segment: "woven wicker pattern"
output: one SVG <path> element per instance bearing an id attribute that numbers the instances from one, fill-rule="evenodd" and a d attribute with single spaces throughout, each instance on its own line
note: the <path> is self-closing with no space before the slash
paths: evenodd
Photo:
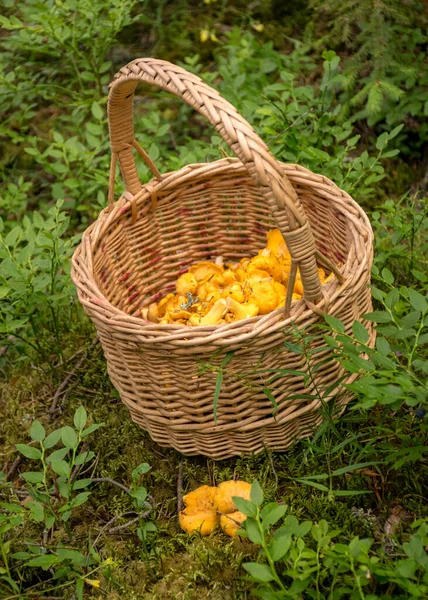
<path id="1" fill-rule="evenodd" d="M 309 434 L 321 420 L 319 395 L 314 392 L 327 389 L 344 373 L 327 351 L 314 354 L 309 367 L 305 357 L 285 349 L 284 341 L 294 341 L 293 326 L 305 331 L 305 335 L 315 335 L 312 346 L 323 345 L 317 326 L 324 311 L 342 320 L 350 332 L 353 321 L 371 309 L 369 285 L 372 256 L 372 232 L 367 217 L 351 197 L 326 178 L 295 165 L 285 165 L 275 160 L 251 128 L 226 101 L 197 77 L 167 62 L 141 58 L 121 70 L 112 84 L 109 99 L 110 136 L 113 153 L 111 185 L 117 156 L 127 190 L 116 203 L 111 202 L 85 234 L 73 258 L 72 276 L 85 311 L 94 322 L 106 356 L 109 375 L 133 417 L 161 446 L 171 446 L 185 454 L 202 454 L 218 459 L 264 449 L 283 450 L 295 439 Z M 173 289 L 177 277 L 196 262 L 221 256 L 232 261 L 254 254 L 265 245 L 266 231 L 278 226 L 284 233 L 296 268 L 301 271 L 306 298 L 292 304 L 286 314 L 282 308 L 266 315 L 221 326 L 188 328 L 176 325 L 157 325 L 140 319 L 140 309 Z M 239 158 L 188 166 L 162 176 L 133 139 L 132 101 L 137 79 L 156 84 L 182 97 L 215 125 Z M 234 355 L 225 369 L 215 423 L 213 416 L 216 370 L 202 365 L 218 366 L 229 351 Z M 131 148 L 135 148 L 152 169 L 156 176 L 146 186 L 139 183 Z M 263 389 L 273 370 L 288 369 L 302 374 L 283 374 L 268 386 L 279 407 L 274 419 L 271 404 Z M 320 289 L 315 259 L 336 270 L 339 276 Z M 351 396 L 341 387 L 335 402 L 343 406 Z M 303 377 L 319 363 L 312 378 Z"/>

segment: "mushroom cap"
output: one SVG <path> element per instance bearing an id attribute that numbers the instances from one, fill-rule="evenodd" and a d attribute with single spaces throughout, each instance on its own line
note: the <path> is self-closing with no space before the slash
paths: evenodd
<path id="1" fill-rule="evenodd" d="M 186 533 L 191 534 L 198 531 L 204 536 L 210 535 L 218 526 L 219 518 L 215 510 L 205 510 L 194 514 L 190 508 L 187 508 L 179 513 L 179 522 L 180 526 Z"/>
<path id="2" fill-rule="evenodd" d="M 271 278 L 268 280 L 257 281 L 253 283 L 249 280 L 247 300 L 258 305 L 259 307 L 259 314 L 266 314 L 276 309 L 278 305 L 278 294 L 274 286 L 274 282 Z"/>
<path id="3" fill-rule="evenodd" d="M 291 259 L 286 243 L 280 230 L 275 228 L 267 233 L 267 244 L 266 248 L 272 252 L 281 262 L 286 262 L 290 263 Z"/>
<path id="4" fill-rule="evenodd" d="M 247 270 L 250 274 L 254 269 L 267 272 L 269 275 L 278 281 L 282 280 L 283 267 L 275 256 L 268 251 L 262 250 L 260 254 L 251 259 L 250 263 L 247 268 Z M 269 255 L 264 255 L 263 253 L 268 254 Z"/>
<path id="5" fill-rule="evenodd" d="M 198 285 L 198 282 L 193 274 L 189 272 L 186 272 L 177 279 L 176 284 L 176 289 L 177 293 L 182 294 L 192 293 L 193 294 L 195 293 Z"/>
<path id="6" fill-rule="evenodd" d="M 237 532 L 240 528 L 240 524 L 246 520 L 247 516 L 243 513 L 239 511 L 234 512 L 229 514 L 225 514 L 220 516 L 220 525 L 224 533 L 231 537 L 235 537 L 237 534 Z"/>
<path id="7" fill-rule="evenodd" d="M 223 298 L 219 298 L 206 314 L 202 317 L 196 314 L 192 315 L 189 320 L 189 324 L 193 326 L 199 326 L 197 325 L 205 326 L 216 325 L 223 316 L 227 310 L 226 300 Z"/>
<path id="8" fill-rule="evenodd" d="M 238 302 L 231 297 L 227 297 L 226 301 L 228 312 L 232 313 L 233 317 L 232 319 L 226 319 L 230 322 L 253 317 L 259 313 L 259 307 L 257 303 L 251 302 L 246 303 L 242 304 Z"/>
<path id="9" fill-rule="evenodd" d="M 200 512 L 210 510 L 215 510 L 214 499 L 217 492 L 217 488 L 206 485 L 203 485 L 198 488 L 187 494 L 183 498 L 183 502 L 185 506 L 190 509 L 196 509 Z"/>
<path id="10" fill-rule="evenodd" d="M 190 534 L 198 531 L 203 535 L 208 535 L 216 529 L 219 519 L 214 504 L 214 498 L 216 494 L 217 488 L 205 485 L 203 485 L 183 497 L 185 509 L 179 513 L 179 522 L 182 529 Z"/>
<path id="11" fill-rule="evenodd" d="M 237 302 L 241 303 L 245 302 L 245 297 L 240 283 L 236 281 L 229 286 L 228 286 L 223 289 L 223 297 L 230 297 L 237 301 Z"/>
<path id="12" fill-rule="evenodd" d="M 190 267 L 188 271 L 189 274 L 193 275 L 198 283 L 206 282 L 215 276 L 222 275 L 223 271 L 223 267 L 212 262 L 206 261 L 202 261 L 197 264 Z"/>
<path id="13" fill-rule="evenodd" d="M 231 480 L 231 481 L 222 482 L 218 487 L 217 491 L 214 497 L 214 504 L 217 510 L 221 513 L 227 514 L 236 512 L 236 507 L 232 500 L 232 497 L 241 497 L 250 501 L 250 496 L 251 484 L 240 480 L 236 481 Z"/>

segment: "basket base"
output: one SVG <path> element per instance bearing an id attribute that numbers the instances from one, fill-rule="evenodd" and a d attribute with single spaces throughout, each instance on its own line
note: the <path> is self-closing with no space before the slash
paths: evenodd
<path id="1" fill-rule="evenodd" d="M 215 433 L 200 432 L 194 431 L 190 437 L 188 432 L 173 431 L 169 429 L 166 436 L 165 426 L 148 419 L 142 419 L 141 414 L 130 409 L 131 419 L 149 434 L 151 439 L 164 448 L 173 448 L 182 454 L 188 456 L 205 456 L 214 460 L 223 460 L 236 456 L 245 456 L 257 454 L 265 450 L 277 452 L 283 452 L 302 438 L 311 436 L 323 421 L 323 415 L 319 409 L 308 412 L 303 418 L 291 420 L 282 424 L 277 423 L 246 432 L 238 431 L 229 431 L 226 440 L 223 432 Z M 335 416 L 340 417 L 349 401 L 354 397 L 352 393 L 346 390 L 335 402 Z"/>

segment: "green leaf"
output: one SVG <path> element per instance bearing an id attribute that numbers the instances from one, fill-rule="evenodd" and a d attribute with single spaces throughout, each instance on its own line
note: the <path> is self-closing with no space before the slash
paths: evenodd
<path id="1" fill-rule="evenodd" d="M 66 448 L 68 448 L 72 449 L 76 447 L 78 443 L 78 441 L 76 433 L 70 426 L 66 426 L 62 428 L 61 434 L 61 438 L 63 443 Z"/>
<path id="2" fill-rule="evenodd" d="M 237 510 L 250 517 L 256 518 L 257 514 L 257 510 L 255 506 L 248 500 L 244 499 L 240 497 L 232 497 L 232 500 Z"/>
<path id="3" fill-rule="evenodd" d="M 79 506 L 85 503 L 91 494 L 93 492 L 80 492 L 70 503 L 70 507 L 74 508 Z"/>
<path id="4" fill-rule="evenodd" d="M 269 548 L 269 552 L 273 561 L 277 561 L 283 558 L 290 548 L 292 539 L 290 534 L 282 533 L 282 535 L 275 538 L 272 541 Z"/>
<path id="5" fill-rule="evenodd" d="M 12 289 L 6 286 L 2 285 L 1 287 L 0 285 L 0 299 L 1 299 L 7 296 L 11 290 Z"/>
<path id="6" fill-rule="evenodd" d="M 223 379 L 223 372 L 221 369 L 217 374 L 216 379 L 214 395 L 213 402 L 213 406 L 214 422 L 217 423 L 217 412 L 218 402 L 222 385 Z"/>
<path id="7" fill-rule="evenodd" d="M 91 110 L 92 114 L 96 120 L 101 120 L 104 116 L 104 112 L 99 104 L 95 101 L 94 100 L 91 106 Z"/>
<path id="8" fill-rule="evenodd" d="M 333 490 L 334 496 L 341 497 L 348 497 L 358 495 L 369 494 L 373 493 L 372 491 L 368 490 Z"/>
<path id="9" fill-rule="evenodd" d="M 252 484 L 250 492 L 250 496 L 252 503 L 256 506 L 261 506 L 263 502 L 264 497 L 262 488 L 257 480 L 255 480 Z"/>
<path id="10" fill-rule="evenodd" d="M 411 311 L 411 312 L 404 316 L 401 320 L 401 321 L 400 325 L 404 327 L 405 328 L 411 328 L 415 326 L 420 321 L 421 317 L 422 316 L 420 311 Z"/>
<path id="11" fill-rule="evenodd" d="M 418 565 L 415 559 L 403 559 L 396 562 L 395 568 L 397 572 L 400 576 L 408 579 L 413 578 L 418 567 Z"/>
<path id="12" fill-rule="evenodd" d="M 376 143 L 376 147 L 378 150 L 382 150 L 386 145 L 388 142 L 389 136 L 387 132 L 383 132 L 377 139 Z"/>
<path id="13" fill-rule="evenodd" d="M 275 398 L 272 393 L 268 387 L 264 387 L 263 389 L 263 393 L 265 394 L 272 404 L 273 408 L 273 410 L 272 415 L 275 416 L 278 410 L 278 406 Z"/>
<path id="14" fill-rule="evenodd" d="M 29 483 L 34 484 L 42 483 L 44 479 L 43 477 L 43 473 L 39 472 L 25 472 L 27 473 L 22 473 L 21 476 L 23 479 Z"/>
<path id="15" fill-rule="evenodd" d="M 76 583 L 76 588 L 75 588 L 77 600 L 83 600 L 83 597 L 84 583 L 83 579 L 78 579 Z"/>
<path id="16" fill-rule="evenodd" d="M 58 560 L 56 556 L 52 554 L 45 554 L 32 559 L 26 563 L 26 566 L 36 567 L 40 567 L 46 570 L 58 562 Z"/>
<path id="17" fill-rule="evenodd" d="M 50 463 L 52 470 L 57 474 L 61 476 L 68 477 L 70 472 L 70 464 L 63 460 L 51 460 Z"/>
<path id="18" fill-rule="evenodd" d="M 363 318 L 369 321 L 370 321 L 378 323 L 388 323 L 392 321 L 391 315 L 388 312 L 384 311 L 372 311 L 374 312 L 367 313 L 363 315 Z"/>
<path id="19" fill-rule="evenodd" d="M 352 326 L 352 330 L 354 335 L 357 340 L 358 341 L 363 344 L 366 344 L 369 339 L 369 334 L 367 330 L 364 326 L 363 324 L 358 321 L 354 321 L 353 325 Z"/>
<path id="20" fill-rule="evenodd" d="M 391 140 L 397 136 L 399 132 L 403 129 L 404 125 L 405 124 L 401 124 L 397 126 L 389 133 L 389 140 Z"/>
<path id="21" fill-rule="evenodd" d="M 428 303 L 425 297 L 419 292 L 408 287 L 408 292 L 411 305 L 417 311 L 425 312 L 428 308 Z"/>
<path id="22" fill-rule="evenodd" d="M 58 562 L 62 562 L 68 560 L 74 565 L 77 566 L 84 567 L 87 562 L 87 557 L 80 552 L 79 551 L 66 548 L 57 548 L 56 553 L 58 558 Z"/>
<path id="23" fill-rule="evenodd" d="M 79 454 L 76 458 L 74 462 L 75 465 L 80 465 L 84 464 L 88 462 L 94 458 L 95 454 L 93 451 L 87 451 Z"/>
<path id="24" fill-rule="evenodd" d="M 263 539 L 258 527 L 257 521 L 253 518 L 249 517 L 245 521 L 244 529 L 247 533 L 248 537 L 253 543 L 261 545 L 263 541 Z"/>
<path id="25" fill-rule="evenodd" d="M 49 529 L 48 530 L 54 525 L 56 519 L 54 515 L 49 515 L 45 517 L 45 529 Z"/>
<path id="26" fill-rule="evenodd" d="M 269 505 L 265 506 L 261 512 L 261 517 L 263 525 L 265 531 L 270 527 L 276 524 L 279 520 L 283 518 L 288 509 L 287 505 L 280 505 L 275 502 Z"/>
<path id="27" fill-rule="evenodd" d="M 345 327 L 343 323 L 338 319 L 337 318 L 327 314 L 326 314 L 324 315 L 323 315 L 325 320 L 330 327 L 335 331 L 342 333 L 346 332 L 345 331 Z"/>
<path id="28" fill-rule="evenodd" d="M 105 425 L 104 423 L 99 423 L 101 424 L 95 424 L 91 425 L 82 432 L 81 435 L 82 438 L 92 433 Z"/>
<path id="29" fill-rule="evenodd" d="M 72 486 L 73 491 L 81 489 L 83 489 L 88 486 L 92 483 L 92 480 L 89 478 L 85 478 L 87 479 L 81 479 L 74 482 Z"/>
<path id="30" fill-rule="evenodd" d="M 394 277 L 390 270 L 386 268 L 385 267 L 382 271 L 382 276 L 386 283 L 390 284 L 391 286 L 394 282 Z"/>
<path id="31" fill-rule="evenodd" d="M 46 435 L 46 432 L 43 426 L 40 422 L 36 420 L 33 423 L 30 430 L 30 436 L 33 441 L 43 441 Z"/>
<path id="32" fill-rule="evenodd" d="M 252 562 L 248 563 L 244 563 L 243 566 L 246 571 L 257 581 L 265 583 L 274 580 L 274 576 L 271 570 L 267 565 Z"/>
<path id="33" fill-rule="evenodd" d="M 130 492 L 130 496 L 137 500 L 137 505 L 142 506 L 147 497 L 147 492 L 146 488 L 142 487 L 140 487 Z"/>
<path id="34" fill-rule="evenodd" d="M 23 444 L 16 444 L 16 446 L 15 446 L 20 453 L 27 458 L 32 459 L 40 459 L 42 455 L 41 451 L 39 449 Z"/>
<path id="35" fill-rule="evenodd" d="M 400 298 L 398 289 L 394 288 L 387 294 L 384 301 L 387 308 L 391 310 L 395 308 L 398 303 Z"/>
<path id="36" fill-rule="evenodd" d="M 303 484 L 311 486 L 315 488 L 324 492 L 329 492 L 329 488 L 322 484 L 306 479 L 300 478 L 302 479 L 298 479 L 294 480 L 296 481 Z"/>
<path id="37" fill-rule="evenodd" d="M 28 552 L 17 552 L 12 554 L 11 553 L 11 557 L 16 560 L 25 560 L 29 558 L 33 555 Z"/>
<path id="38" fill-rule="evenodd" d="M 131 477 L 134 482 L 139 476 L 147 473 L 151 468 L 149 464 L 147 463 L 142 463 L 136 467 L 132 472 Z"/>
<path id="39" fill-rule="evenodd" d="M 378 336 L 376 340 L 376 347 L 377 349 L 382 355 L 387 356 L 390 352 L 391 350 L 389 342 L 384 338 Z"/>
<path id="40" fill-rule="evenodd" d="M 59 429 L 52 432 L 44 439 L 43 444 L 43 445 L 45 449 L 49 449 L 55 445 L 57 444 L 61 437 L 61 429 Z"/>
<path id="41" fill-rule="evenodd" d="M 53 461 L 63 460 L 66 456 L 68 454 L 69 450 L 68 448 L 61 448 L 55 451 L 54 451 L 46 458 L 46 462 L 49 463 Z M 61 429 L 60 431 L 59 429 L 60 433 L 61 435 Z"/>
<path id="42" fill-rule="evenodd" d="M 74 415 L 74 424 L 77 430 L 81 431 L 82 430 L 83 430 L 86 424 L 87 418 L 87 414 L 83 406 L 80 406 L 76 411 Z"/>
<path id="43" fill-rule="evenodd" d="M 13 513 L 22 513 L 25 509 L 20 505 L 3 502 L 0 502 L 0 506 L 1 508 Z"/>
<path id="44" fill-rule="evenodd" d="M 28 502 L 28 504 L 32 518 L 37 522 L 41 522 L 44 521 L 44 509 L 43 505 L 39 502 L 35 501 Z"/>

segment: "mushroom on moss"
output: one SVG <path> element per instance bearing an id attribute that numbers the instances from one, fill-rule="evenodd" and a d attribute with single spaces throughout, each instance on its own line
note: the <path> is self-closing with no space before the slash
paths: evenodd
<path id="1" fill-rule="evenodd" d="M 217 527 L 219 522 L 219 518 L 214 505 L 214 498 L 217 492 L 217 488 L 204 485 L 184 496 L 183 500 L 185 507 L 179 514 L 179 522 L 180 526 L 186 533 L 191 534 L 197 531 L 204 536 L 211 534 Z"/>
<path id="2" fill-rule="evenodd" d="M 234 497 L 240 497 L 250 501 L 251 484 L 240 480 L 234 481 L 228 481 L 222 482 L 218 487 L 214 497 L 214 506 L 220 513 L 225 514 L 236 512 L 236 507 L 232 499 Z"/>
<path id="3" fill-rule="evenodd" d="M 239 511 L 236 511 L 229 514 L 224 514 L 220 516 L 220 524 L 221 528 L 225 534 L 231 537 L 235 537 L 242 523 L 246 520 L 247 516 L 243 513 Z"/>

